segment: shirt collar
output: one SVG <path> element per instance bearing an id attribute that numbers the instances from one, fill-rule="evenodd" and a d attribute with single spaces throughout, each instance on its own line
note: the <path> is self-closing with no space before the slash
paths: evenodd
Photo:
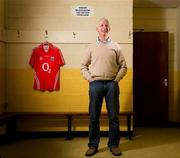
<path id="1" fill-rule="evenodd" d="M 97 41 L 97 43 L 101 43 L 106 44 L 110 42 L 111 42 L 111 38 L 109 36 L 105 41 L 101 41 L 98 36 Z"/>

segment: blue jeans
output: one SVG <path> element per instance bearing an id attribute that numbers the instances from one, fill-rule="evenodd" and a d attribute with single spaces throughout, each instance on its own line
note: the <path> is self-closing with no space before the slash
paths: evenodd
<path id="1" fill-rule="evenodd" d="M 104 98 L 105 98 L 109 121 L 109 134 L 108 147 L 110 148 L 113 146 L 118 146 L 119 144 L 120 139 L 119 122 L 119 89 L 118 82 L 106 80 L 105 81 L 101 80 L 97 80 L 89 83 L 89 112 L 90 116 L 89 129 L 89 141 L 88 146 L 90 147 L 94 147 L 98 148 L 99 143 L 100 139 L 100 128 L 99 121 L 103 99 Z"/>

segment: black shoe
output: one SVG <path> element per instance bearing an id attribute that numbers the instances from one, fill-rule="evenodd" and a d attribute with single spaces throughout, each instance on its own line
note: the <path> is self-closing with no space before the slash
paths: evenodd
<path id="1" fill-rule="evenodd" d="M 85 155 L 88 156 L 92 156 L 98 152 L 97 148 L 93 147 L 88 147 L 90 148 L 86 151 Z"/>
<path id="2" fill-rule="evenodd" d="M 110 149 L 110 150 L 114 156 L 118 156 L 122 155 L 121 151 L 120 151 L 119 147 L 115 146 L 112 146 Z"/>

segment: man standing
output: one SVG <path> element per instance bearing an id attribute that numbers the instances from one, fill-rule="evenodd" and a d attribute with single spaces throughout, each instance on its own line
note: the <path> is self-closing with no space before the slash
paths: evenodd
<path id="1" fill-rule="evenodd" d="M 120 47 L 117 43 L 112 41 L 108 34 L 110 30 L 109 20 L 105 18 L 101 18 L 98 23 L 96 27 L 96 31 L 98 32 L 98 37 L 97 42 L 92 44 L 88 47 L 85 55 L 82 61 L 81 66 L 81 72 L 84 78 L 89 81 L 89 113 L 90 117 L 89 126 L 89 141 L 88 145 L 89 147 L 85 154 L 87 156 L 92 156 L 98 152 L 98 147 L 100 139 L 100 128 L 99 121 L 103 99 L 105 98 L 109 121 L 109 135 L 108 146 L 113 155 L 118 156 L 122 154 L 119 148 L 120 135 L 119 128 L 119 87 L 118 82 L 126 75 L 127 69 L 126 63 Z"/>

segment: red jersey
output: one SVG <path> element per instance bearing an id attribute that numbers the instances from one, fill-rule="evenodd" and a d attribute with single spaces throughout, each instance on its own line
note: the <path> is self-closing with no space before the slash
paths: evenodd
<path id="1" fill-rule="evenodd" d="M 60 66 L 63 66 L 65 63 L 64 59 L 61 52 L 59 48 L 56 47 L 50 43 L 46 43 L 46 44 L 43 43 L 41 44 L 33 50 L 29 63 L 34 69 L 35 72 L 34 77 L 34 89 L 43 91 L 48 90 L 48 91 L 59 90 L 60 88 Z"/>

